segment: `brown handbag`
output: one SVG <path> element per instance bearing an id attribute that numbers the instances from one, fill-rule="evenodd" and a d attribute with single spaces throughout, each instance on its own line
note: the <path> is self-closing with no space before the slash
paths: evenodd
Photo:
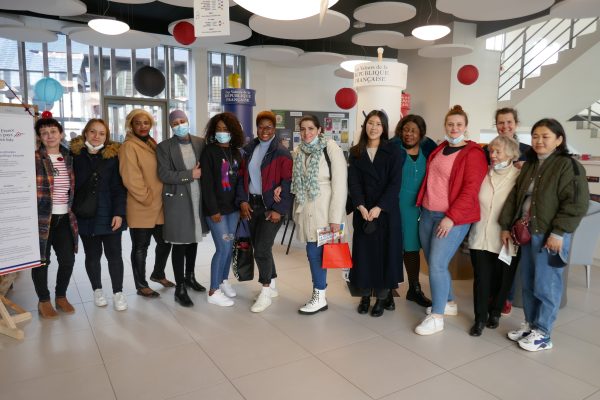
<path id="1" fill-rule="evenodd" d="M 515 222 L 511 228 L 511 236 L 515 244 L 520 246 L 525 245 L 530 243 L 531 239 L 531 235 L 529 230 L 529 226 L 530 220 L 528 215 L 519 219 Z"/>

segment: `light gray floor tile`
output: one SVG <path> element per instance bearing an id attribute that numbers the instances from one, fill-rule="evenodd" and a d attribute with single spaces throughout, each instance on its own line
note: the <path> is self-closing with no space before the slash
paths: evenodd
<path id="1" fill-rule="evenodd" d="M 474 385 L 450 373 L 445 373 L 414 385 L 408 388 L 401 390 L 383 398 L 380 400 L 412 400 L 433 399 L 456 400 L 490 400 L 498 398 L 486 392 Z"/>

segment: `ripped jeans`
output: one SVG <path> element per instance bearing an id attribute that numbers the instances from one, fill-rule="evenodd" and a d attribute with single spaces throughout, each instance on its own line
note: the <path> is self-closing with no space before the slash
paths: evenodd
<path id="1" fill-rule="evenodd" d="M 210 290 L 218 290 L 221 283 L 228 278 L 232 259 L 232 247 L 235 231 L 239 217 L 238 211 L 229 214 L 221 215 L 221 221 L 217 223 L 213 222 L 210 217 L 206 217 L 216 249 L 215 253 L 212 258 L 211 265 Z"/>

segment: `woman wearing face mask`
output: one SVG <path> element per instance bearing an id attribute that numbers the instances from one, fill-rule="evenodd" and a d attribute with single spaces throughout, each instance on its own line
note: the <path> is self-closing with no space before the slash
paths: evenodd
<path id="1" fill-rule="evenodd" d="M 323 246 L 317 246 L 317 229 L 327 227 L 333 232 L 339 231 L 340 225 L 345 220 L 345 205 L 347 197 L 347 164 L 341 149 L 333 140 L 326 139 L 322 134 L 321 126 L 317 118 L 312 115 L 304 115 L 299 123 L 301 142 L 292 155 L 294 159 L 291 192 L 295 194 L 294 205 L 294 220 L 297 225 L 297 234 L 299 240 L 306 242 L 306 250 L 312 278 L 313 288 L 311 299 L 299 309 L 299 313 L 309 315 L 328 309 L 326 298 L 327 276 L 327 270 L 322 268 Z"/>
<path id="2" fill-rule="evenodd" d="M 202 198 L 200 181 L 201 173 L 200 162 L 201 154 L 204 148 L 204 143 L 202 139 L 190 133 L 187 115 L 181 110 L 173 110 L 169 116 L 169 123 L 172 129 L 173 137 L 160 143 L 157 148 L 158 174 L 163 184 L 162 196 L 164 205 L 164 240 L 173 245 L 171 258 L 176 284 L 175 301 L 186 308 L 194 305 L 187 292 L 186 285 L 197 291 L 205 291 L 205 288 L 196 281 L 194 270 L 197 251 L 197 244 L 208 231 L 202 212 Z"/>
<path id="3" fill-rule="evenodd" d="M 371 295 L 376 296 L 376 301 L 371 310 L 371 316 L 378 317 L 384 314 L 384 309 L 395 310 L 392 289 L 398 288 L 398 283 L 403 281 L 402 264 L 402 250 L 401 221 L 398 198 L 401 187 L 403 156 L 398 147 L 388 142 L 388 121 L 385 113 L 374 109 L 365 117 L 358 144 L 350 149 L 348 176 L 348 189 L 354 211 L 353 216 L 353 247 L 352 251 L 353 267 L 350 271 L 349 279 L 352 284 L 361 291 L 361 299 L 357 309 L 358 314 L 365 314 L 369 311 Z"/>
<path id="4" fill-rule="evenodd" d="M 118 156 L 119 144 L 110 140 L 110 132 L 106 123 L 101 119 L 90 119 L 83 130 L 83 134 L 71 140 L 71 151 L 74 155 L 75 189 L 75 197 L 79 196 L 80 190 L 86 190 L 89 180 L 96 180 L 95 189 L 97 193 L 97 207 L 94 216 L 77 216 L 80 236 L 83 244 L 85 255 L 85 266 L 94 294 L 94 302 L 97 307 L 107 306 L 107 301 L 102 290 L 101 275 L 101 260 L 103 249 L 108 262 L 108 267 L 112 285 L 113 297 L 113 305 L 116 311 L 127 310 L 127 301 L 122 289 L 124 269 L 121 248 L 121 232 L 126 229 L 125 219 L 126 192 L 119 174 L 119 163 Z"/>
<path id="5" fill-rule="evenodd" d="M 228 279 L 232 256 L 232 243 L 239 218 L 239 212 L 235 204 L 235 200 L 238 172 L 241 161 L 240 147 L 244 144 L 244 136 L 241 125 L 234 114 L 227 112 L 213 116 L 208 122 L 205 134 L 206 148 L 201 156 L 202 178 L 203 208 L 216 248 L 211 261 L 211 272 L 210 287 L 207 297 L 208 303 L 220 306 L 232 306 L 234 303 L 232 299 L 236 294 Z"/>
<path id="6" fill-rule="evenodd" d="M 503 250 L 511 257 L 508 265 L 499 259 L 503 244 L 500 237 L 501 228 L 497 221 L 505 201 L 515 184 L 520 171 L 512 163 L 519 158 L 519 147 L 517 142 L 509 136 L 498 136 L 488 145 L 491 163 L 488 173 L 485 177 L 479 193 L 480 213 L 480 221 L 473 224 L 469 236 L 469 248 L 474 272 L 473 293 L 475 322 L 469 332 L 471 336 L 480 336 L 485 326 L 491 329 L 497 328 L 504 302 L 511 287 L 518 263 L 515 246 L 510 244 Z"/>
<path id="7" fill-rule="evenodd" d="M 487 164 L 483 150 L 476 142 L 464 140 L 469 118 L 460 105 L 456 105 L 446 114 L 445 121 L 446 140 L 437 147 L 429 157 L 425 176 L 417 198 L 417 205 L 422 207 L 419 225 L 419 236 L 429 268 L 429 275 L 432 298 L 432 307 L 427 309 L 428 316 L 416 327 L 415 332 L 420 335 L 431 335 L 444 329 L 443 315 L 457 315 L 457 308 L 453 294 L 450 274 L 448 268 L 451 259 L 468 232 L 472 222 L 478 222 L 480 215 L 478 194 L 487 170 Z"/>

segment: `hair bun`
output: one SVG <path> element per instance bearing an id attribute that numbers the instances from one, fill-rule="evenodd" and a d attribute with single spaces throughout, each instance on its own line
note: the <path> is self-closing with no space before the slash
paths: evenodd
<path id="1" fill-rule="evenodd" d="M 451 109 L 451 111 L 463 111 L 463 109 L 461 105 L 454 105 Z"/>

